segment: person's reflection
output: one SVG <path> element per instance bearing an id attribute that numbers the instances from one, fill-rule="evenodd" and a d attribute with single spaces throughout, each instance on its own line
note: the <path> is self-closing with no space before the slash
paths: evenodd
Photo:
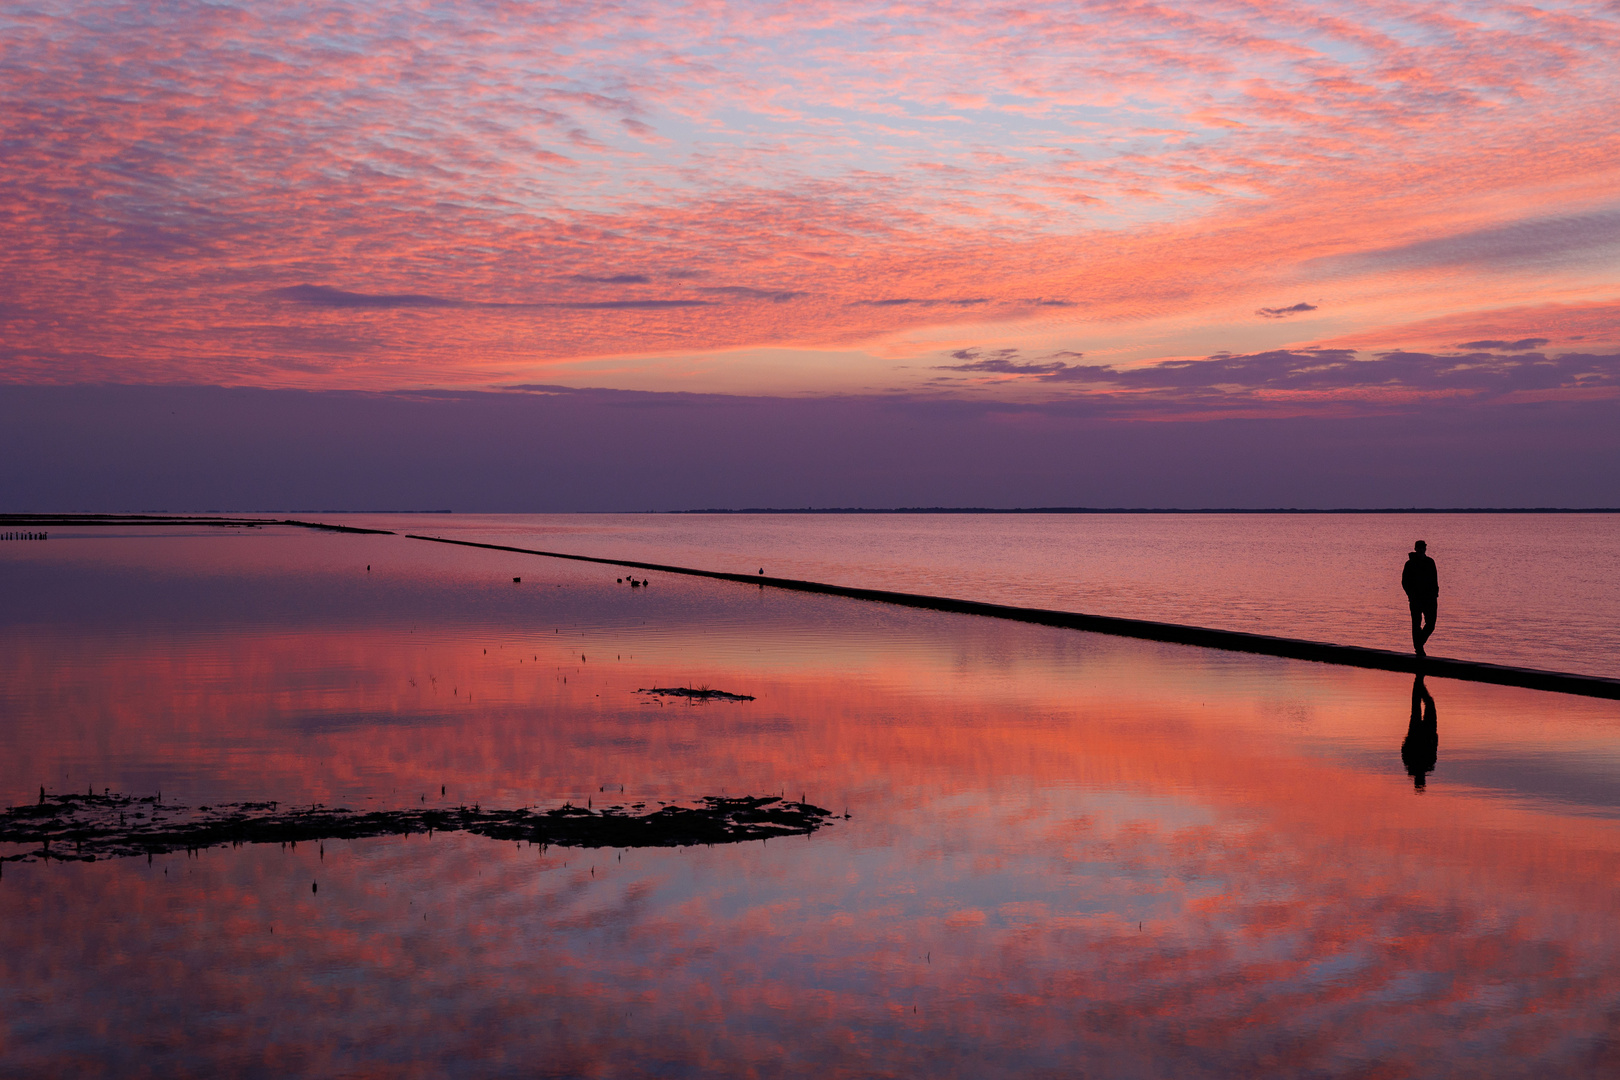
<path id="1" fill-rule="evenodd" d="M 1420 673 L 1415 678 L 1412 690 L 1409 728 L 1401 747 L 1401 758 L 1408 774 L 1412 776 L 1415 790 L 1421 793 L 1425 788 L 1427 774 L 1435 768 L 1438 746 L 1436 703 L 1424 684 L 1424 676 Z"/>

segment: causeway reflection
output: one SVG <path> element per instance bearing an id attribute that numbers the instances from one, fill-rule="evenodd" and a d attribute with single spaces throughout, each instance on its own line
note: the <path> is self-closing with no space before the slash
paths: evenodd
<path id="1" fill-rule="evenodd" d="M 1446 782 L 1425 785 L 1437 757 L 1435 688 L 1395 677 L 657 577 L 633 593 L 600 570 L 371 538 L 266 535 L 56 540 L 0 565 L 9 594 L 30 599 L 1 615 L 0 698 L 7 727 L 0 786 L 8 805 L 91 786 L 185 802 L 263 799 L 368 807 L 577 804 L 623 786 L 622 802 L 784 792 L 851 815 L 813 835 L 729 847 L 641 850 L 538 848 L 461 835 L 264 845 L 79 864 L 6 863 L 0 882 L 0 1055 L 15 1074 L 104 1074 L 1007 1075 L 1594 1075 L 1617 1066 L 1610 1027 L 1620 994 L 1620 945 L 1611 886 L 1620 870 L 1613 704 L 1447 682 Z M 704 684 L 757 700 L 674 704 L 634 690 Z"/>

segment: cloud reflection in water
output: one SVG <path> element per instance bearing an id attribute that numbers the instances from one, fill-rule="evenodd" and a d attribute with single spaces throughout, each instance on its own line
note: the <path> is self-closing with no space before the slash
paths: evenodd
<path id="1" fill-rule="evenodd" d="M 1607 809 L 1457 782 L 1451 760 L 1586 760 L 1616 723 L 1613 705 L 1446 683 L 1447 763 L 1419 799 L 1397 760 L 1411 688 L 1401 677 L 1122 641 L 669 578 L 632 593 L 601 570 L 523 562 L 517 586 L 503 556 L 333 537 L 66 542 L 28 570 L 66 595 L 91 565 L 119 565 L 121 617 L 85 606 L 6 616 L 0 685 L 13 736 L 0 778 L 11 803 L 49 785 L 164 786 L 165 794 L 391 804 L 419 799 L 555 803 L 624 783 L 626 801 L 788 790 L 852 815 L 824 834 L 725 849 L 567 851 L 444 836 L 244 849 L 87 865 L 9 866 L 0 887 L 0 1043 L 19 1072 L 127 1072 L 132 1046 L 150 1072 L 339 1073 L 380 1067 L 409 1073 L 702 1074 L 1178 1075 L 1602 1071 L 1617 991 L 1611 888 L 1620 866 L 1620 832 Z M 691 681 L 756 695 L 757 701 L 658 706 L 632 690 Z"/>

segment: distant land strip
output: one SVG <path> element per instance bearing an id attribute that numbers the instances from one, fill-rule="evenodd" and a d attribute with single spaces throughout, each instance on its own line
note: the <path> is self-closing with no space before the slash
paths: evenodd
<path id="1" fill-rule="evenodd" d="M 1013 508 L 936 506 L 881 508 L 852 507 L 756 508 L 713 508 L 669 510 L 577 512 L 582 513 L 619 513 L 645 515 L 1166 515 L 1529 515 L 1620 514 L 1620 507 L 1449 507 L 1321 508 L 1236 508 L 1028 507 Z M 123 525 L 287 525 L 335 531 L 382 534 L 393 534 L 392 530 L 372 529 L 269 516 L 237 516 L 221 514 L 106 513 L 0 513 L 0 526 L 21 527 Z M 454 516 L 453 510 L 372 510 L 316 512 L 375 515 Z M 512 514 L 548 513 L 519 511 Z"/>
<path id="2" fill-rule="evenodd" d="M 285 525 L 334 532 L 385 535 L 398 535 L 391 530 L 373 529 L 308 521 L 267 517 L 238 517 L 211 515 L 115 514 L 10 514 L 0 514 L 0 527 L 30 528 L 104 526 L 163 526 L 196 525 L 227 528 L 234 528 Z"/>
<path id="3" fill-rule="evenodd" d="M 757 514 L 761 515 L 794 514 L 858 515 L 915 514 L 1040 514 L 1155 515 L 1216 514 L 1281 515 L 1494 514 L 1620 514 L 1620 508 L 1582 508 L 1536 507 L 1488 508 L 1477 507 L 1451 508 L 1407 507 L 1395 508 L 1189 508 L 1069 507 L 994 508 L 984 507 L 807 508 L 753 508 L 737 509 L 715 508 L 649 512 L 686 515 Z"/>
<path id="4" fill-rule="evenodd" d="M 1434 657 L 1420 661 L 1409 653 L 1143 620 L 998 604 L 764 576 L 711 571 L 668 565 L 588 556 L 405 533 L 408 539 L 685 575 L 918 608 L 967 614 L 1139 639 L 1258 654 L 1369 669 L 1423 674 L 1453 679 L 1620 700 L 1620 679 Z"/>

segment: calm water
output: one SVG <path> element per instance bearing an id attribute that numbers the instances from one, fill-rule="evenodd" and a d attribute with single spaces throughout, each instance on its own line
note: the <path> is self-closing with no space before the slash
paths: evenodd
<path id="1" fill-rule="evenodd" d="M 1020 605 L 1158 620 L 1404 650 L 1411 648 L 1408 610 L 1398 575 L 1414 539 L 1425 539 L 1440 568 L 1442 591 L 1437 634 L 1429 648 L 1436 655 L 1620 677 L 1620 515 L 1432 515 L 663 515 L 371 516 L 359 520 L 376 527 L 583 554 L 745 573 L 764 568 L 773 575 Z"/>
<path id="2" fill-rule="evenodd" d="M 787 791 L 851 816 L 808 838 L 685 850 L 538 850 L 462 835 L 266 846 L 83 864 L 7 862 L 0 880 L 0 1073 L 9 1075 L 768 1076 L 1604 1076 L 1620 1070 L 1613 1018 L 1620 1009 L 1620 705 L 1433 679 L 1439 762 L 1419 793 L 1401 758 L 1413 700 L 1411 679 L 657 575 L 645 591 L 615 584 L 613 569 L 383 538 L 257 530 L 69 535 L 0 550 L 0 795 L 7 806 L 94 785 L 190 804 L 252 798 L 391 808 L 427 802 L 555 805 L 623 785 L 625 801 Z M 755 702 L 660 706 L 633 691 L 684 682 L 757 695 Z M 1444 568 L 1462 559 L 1430 531 Z"/>

